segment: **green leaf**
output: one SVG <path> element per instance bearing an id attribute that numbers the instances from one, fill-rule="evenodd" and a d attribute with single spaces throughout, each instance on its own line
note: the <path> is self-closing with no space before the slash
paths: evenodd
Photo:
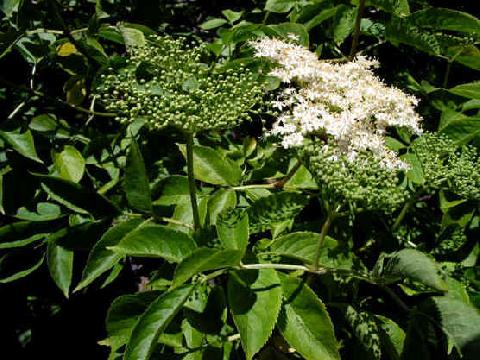
<path id="1" fill-rule="evenodd" d="M 123 255 L 119 254 L 107 249 L 109 247 L 117 245 L 124 237 L 143 223 L 143 219 L 137 218 L 122 222 L 110 228 L 94 246 L 90 252 L 82 275 L 82 279 L 75 289 L 77 291 L 87 286 L 102 274 L 110 269 L 122 259 Z"/>
<path id="2" fill-rule="evenodd" d="M 267 0 L 265 6 L 265 11 L 273 12 L 278 13 L 284 13 L 288 12 L 295 6 L 296 2 L 295 0 Z"/>
<path id="3" fill-rule="evenodd" d="M 30 129 L 40 132 L 52 132 L 56 130 L 57 128 L 57 122 L 55 118 L 51 115 L 49 114 L 40 114 L 42 115 L 35 116 L 32 120 L 29 125 Z"/>
<path id="4" fill-rule="evenodd" d="M 154 205 L 174 205 L 186 199 L 189 200 L 189 189 L 188 178 L 185 176 L 174 175 L 163 179 L 160 185 L 161 187 L 160 196 L 155 202 L 154 200 Z"/>
<path id="5" fill-rule="evenodd" d="M 309 20 L 304 24 L 307 30 L 309 31 L 311 30 L 325 21 L 331 18 L 337 13 L 338 7 L 337 5 L 336 7 L 328 8 L 323 10 L 318 14 Z"/>
<path id="6" fill-rule="evenodd" d="M 320 237 L 320 233 L 308 232 L 295 232 L 276 238 L 271 245 L 270 250 L 273 254 L 299 260 L 309 264 L 313 263 L 315 253 Z M 324 267 L 333 268 L 346 268 L 348 269 L 352 267 L 354 258 L 352 252 L 348 249 L 341 246 L 337 240 L 327 236 L 324 240 L 324 244 L 320 251 L 319 264 Z"/>
<path id="7" fill-rule="evenodd" d="M 148 221 L 129 233 L 115 246 L 109 248 L 117 253 L 137 257 L 143 257 L 162 258 L 168 261 L 175 262 L 179 262 L 186 257 L 191 254 L 196 247 L 194 240 L 189 235 L 166 226 L 156 224 L 150 221 Z"/>
<path id="8" fill-rule="evenodd" d="M 281 307 L 282 295 L 279 278 L 275 270 L 271 269 L 264 269 L 256 271 L 234 272 L 229 276 L 228 287 L 228 300 L 233 318 L 233 320 L 240 334 L 241 343 L 246 355 L 247 360 L 251 360 L 256 353 L 262 348 L 270 337 L 277 321 L 277 318 Z"/>
<path id="9" fill-rule="evenodd" d="M 401 17 L 406 16 L 410 14 L 410 9 L 409 5 L 408 0 L 366 0 L 366 6 L 372 6 Z M 357 5 L 359 2 L 358 0 L 354 0 L 352 3 Z"/>
<path id="10" fill-rule="evenodd" d="M 201 272 L 220 269 L 238 265 L 243 256 L 243 252 L 236 250 L 226 249 L 228 250 L 221 250 L 203 247 L 194 251 L 177 266 L 172 283 L 172 287 L 178 287 L 184 283 L 193 276 Z"/>
<path id="11" fill-rule="evenodd" d="M 476 138 L 479 138 L 480 134 L 480 117 L 469 117 L 466 118 L 455 120 L 450 121 L 440 132 L 446 135 L 460 144 L 465 144 Z"/>
<path id="12" fill-rule="evenodd" d="M 193 226 L 193 215 L 191 203 L 189 197 L 179 200 L 175 208 L 174 213 L 171 218 L 184 224 L 188 224 Z M 198 209 L 200 221 L 202 227 L 205 223 L 208 207 L 208 196 L 197 196 L 198 205 Z M 168 226 L 185 232 L 189 230 L 187 227 L 171 223 Z"/>
<path id="13" fill-rule="evenodd" d="M 480 32 L 480 20 L 469 14 L 468 13 L 445 8 L 435 7 L 430 7 L 430 8 L 412 13 L 409 18 L 409 19 L 418 26 L 426 28 L 431 28 L 435 30 L 443 30 L 464 32 L 478 35 Z"/>
<path id="14" fill-rule="evenodd" d="M 397 46 L 400 44 L 404 44 L 412 46 L 420 50 L 433 55 L 439 55 L 443 52 L 439 40 L 435 35 L 416 26 L 407 19 L 393 17 L 391 21 L 387 24 L 385 36 L 391 43 Z"/>
<path id="15" fill-rule="evenodd" d="M 0 4 L 0 10 L 5 14 L 7 18 L 11 18 L 13 14 L 14 13 L 18 13 L 19 9 L 22 5 L 23 4 L 23 0 L 3 0 Z"/>
<path id="16" fill-rule="evenodd" d="M 37 211 L 33 212 L 23 207 L 17 210 L 17 214 L 14 216 L 19 219 L 24 220 L 35 222 L 51 221 L 59 218 L 63 216 L 61 210 L 59 206 L 55 204 L 46 202 L 41 202 L 37 204 Z"/>
<path id="17" fill-rule="evenodd" d="M 108 336 L 107 340 L 103 342 L 111 346 L 113 351 L 114 351 L 127 343 L 130 337 L 133 328 L 142 314 L 143 314 L 150 304 L 158 298 L 161 293 L 157 291 L 148 291 L 130 295 L 124 295 L 116 298 L 112 303 L 108 311 L 106 321 L 106 328 Z"/>
<path id="18" fill-rule="evenodd" d="M 238 165 L 232 161 L 220 155 L 220 153 L 211 148 L 205 146 L 195 145 L 193 149 L 194 169 L 194 174 L 196 179 L 207 183 L 218 185 L 237 185 L 242 177 L 242 172 Z M 186 156 L 185 145 L 178 145 L 185 158 Z"/>
<path id="19" fill-rule="evenodd" d="M 310 288 L 304 282 L 280 273 L 282 289 L 285 300 L 282 312 L 281 311 L 278 326 L 286 341 L 293 347 L 307 360 L 339 360 L 340 358 L 338 351 L 339 346 L 335 338 L 333 326 L 325 306 Z"/>
<path id="20" fill-rule="evenodd" d="M 381 330 L 382 330 L 380 334 L 382 343 L 382 347 L 386 349 L 386 351 L 392 359 L 399 359 L 403 351 L 405 339 L 406 335 L 403 329 L 399 327 L 399 325 L 390 319 L 381 315 L 375 315 L 379 326 Z"/>
<path id="21" fill-rule="evenodd" d="M 129 205 L 138 210 L 148 212 L 151 210 L 152 206 L 149 182 L 143 158 L 139 148 L 135 140 L 133 138 L 127 156 L 125 174 L 125 180 L 124 187 Z"/>
<path id="22" fill-rule="evenodd" d="M 299 213 L 308 202 L 308 198 L 304 195 L 296 193 L 280 192 L 261 198 L 253 203 L 251 207 L 247 210 L 250 222 L 250 232 L 253 233 L 263 231 L 270 229 L 273 224 L 288 220 L 293 220 L 295 216 Z"/>
<path id="23" fill-rule="evenodd" d="M 287 182 L 284 187 L 286 190 L 293 189 L 291 190 L 304 189 L 315 190 L 319 188 L 313 177 L 306 167 L 305 168 L 302 164 L 299 169 L 295 173 Z"/>
<path id="24" fill-rule="evenodd" d="M 243 13 L 243 11 L 233 11 L 229 9 L 225 10 L 223 10 L 222 13 L 231 25 L 237 21 L 240 20 L 241 17 Z"/>
<path id="25" fill-rule="evenodd" d="M 351 7 L 346 5 L 339 5 L 337 11 L 335 15 L 333 31 L 335 43 L 340 44 L 349 36 L 353 29 L 357 10 L 355 7 Z"/>
<path id="26" fill-rule="evenodd" d="M 414 183 L 419 184 L 424 184 L 424 176 L 422 164 L 417 155 L 413 153 L 407 153 L 399 157 L 409 165 L 409 170 L 408 168 L 407 175 L 408 179 Z"/>
<path id="27" fill-rule="evenodd" d="M 227 249 L 233 249 L 245 252 L 248 244 L 249 234 L 249 221 L 247 212 L 243 211 L 235 211 L 231 212 L 225 213 L 217 220 L 216 227 L 218 237 L 223 246 Z"/>
<path id="28" fill-rule="evenodd" d="M 120 32 L 123 37 L 126 46 L 129 47 L 140 47 L 145 45 L 146 43 L 146 39 L 144 34 L 141 30 L 123 25 L 124 24 L 120 24 L 119 27 Z"/>
<path id="29" fill-rule="evenodd" d="M 118 213 L 118 209 L 111 202 L 101 195 L 91 190 L 84 188 L 80 185 L 64 179 L 52 176 L 33 174 L 42 181 L 43 188 L 52 199 L 60 203 L 70 209 L 83 214 L 91 214 L 95 217 L 113 216 Z"/>
<path id="30" fill-rule="evenodd" d="M 4 284 L 12 282 L 27 276 L 29 275 L 38 269 L 42 265 L 44 261 L 44 257 L 42 256 L 34 265 L 26 269 L 18 271 L 13 274 L 6 277 L 0 278 L 0 284 Z M 1 258 L 0 259 L 0 270 L 3 270 L 3 266 L 4 259 L 9 255 L 6 255 Z"/>
<path id="31" fill-rule="evenodd" d="M 477 309 L 457 299 L 452 298 L 448 296 L 437 296 L 432 298 L 440 315 L 442 327 L 447 335 L 450 341 L 452 341 L 455 347 L 461 351 L 466 359 L 473 359 L 477 357 L 480 349 L 480 313 Z"/>
<path id="32" fill-rule="evenodd" d="M 202 30 L 209 30 L 217 28 L 227 23 L 228 22 L 226 19 L 220 18 L 215 18 L 206 21 L 201 24 L 200 27 Z"/>
<path id="33" fill-rule="evenodd" d="M 0 131 L 0 137 L 7 143 L 17 152 L 23 156 L 33 160 L 40 163 L 44 162 L 40 159 L 39 159 L 36 151 L 33 137 L 30 131 L 28 130 L 22 133 L 14 132 L 8 132 Z"/>
<path id="34" fill-rule="evenodd" d="M 448 90 L 450 93 L 471 99 L 480 99 L 480 81 L 475 81 L 473 82 L 467 83 L 459 85 L 449 89 Z"/>
<path id="35" fill-rule="evenodd" d="M 405 249 L 389 254 L 379 259 L 373 271 L 373 275 L 381 282 L 390 283 L 395 282 L 406 277 L 412 280 L 418 281 L 437 290 L 443 291 L 447 291 L 447 285 L 438 273 L 438 269 L 435 261 L 422 252 L 412 249 Z"/>
<path id="36" fill-rule="evenodd" d="M 73 251 L 68 250 L 63 247 L 58 245 L 53 242 L 49 242 L 47 249 L 47 262 L 49 271 L 52 278 L 58 287 L 62 292 L 64 296 L 68 298 L 70 285 L 71 285 L 73 269 L 73 263 L 74 255 Z"/>
<path id="37" fill-rule="evenodd" d="M 11 249 L 26 246 L 30 244 L 38 241 L 43 240 L 48 236 L 48 233 L 38 233 L 27 238 L 23 239 L 5 242 L 0 242 L 0 249 Z"/>
<path id="38" fill-rule="evenodd" d="M 308 232 L 295 232 L 276 238 L 273 242 L 270 250 L 277 255 L 293 258 L 307 262 L 312 263 L 320 236 L 320 233 Z"/>
<path id="39" fill-rule="evenodd" d="M 84 173 L 85 167 L 85 161 L 81 153 L 73 146 L 66 145 L 61 153 L 55 153 L 54 159 L 55 167 L 61 177 L 72 182 L 77 183 L 82 179 Z"/>
<path id="40" fill-rule="evenodd" d="M 159 336 L 163 332 L 174 317 L 180 310 L 192 291 L 194 286 L 185 286 L 165 293 L 152 303 L 138 321 L 132 331 L 132 333 L 127 345 L 124 357 L 125 360 L 145 360 L 149 359 L 157 343 Z"/>
<path id="41" fill-rule="evenodd" d="M 303 24 L 289 23 L 280 23 L 282 24 L 271 25 L 267 25 L 268 29 L 273 31 L 276 36 L 282 37 L 287 39 L 294 35 L 298 38 L 298 43 L 304 46 L 308 47 L 309 43 L 309 34 L 307 28 Z"/>
<path id="42" fill-rule="evenodd" d="M 218 217 L 222 212 L 232 209 L 236 206 L 237 202 L 236 194 L 234 190 L 230 189 L 219 189 L 209 198 L 208 203 L 208 209 L 210 221 L 210 225 L 215 225 Z"/>

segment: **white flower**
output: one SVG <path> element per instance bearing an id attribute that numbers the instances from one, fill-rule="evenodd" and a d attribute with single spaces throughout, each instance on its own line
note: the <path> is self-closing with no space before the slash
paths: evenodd
<path id="1" fill-rule="evenodd" d="M 320 130 L 329 136 L 329 145 L 333 146 L 338 155 L 345 154 L 352 162 L 359 151 L 369 151 L 378 157 L 381 164 L 391 169 L 402 169 L 407 166 L 397 157 L 396 153 L 388 149 L 385 144 L 385 134 L 389 127 L 405 127 L 417 134 L 421 133 L 420 123 L 421 119 L 415 110 L 418 100 L 413 96 L 406 94 L 399 89 L 385 85 L 370 69 L 379 65 L 377 61 L 359 56 L 353 62 L 341 63 L 321 62 L 314 53 L 302 46 L 270 38 L 263 38 L 250 43 L 255 50 L 255 56 L 268 58 L 278 65 L 270 74 L 291 85 L 283 91 L 273 105 L 283 113 L 274 124 L 271 133 L 282 136 L 282 144 L 285 148 L 302 145 L 305 136 Z"/>

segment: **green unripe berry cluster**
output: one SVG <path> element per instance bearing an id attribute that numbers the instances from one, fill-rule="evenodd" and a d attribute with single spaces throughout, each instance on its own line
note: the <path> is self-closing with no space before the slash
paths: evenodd
<path id="1" fill-rule="evenodd" d="M 425 134 L 414 142 L 411 148 L 418 158 L 422 166 L 424 181 L 423 186 L 426 191 L 447 190 L 469 200 L 480 200 L 480 158 L 478 152 L 474 147 L 466 145 L 460 146 L 453 140 L 444 135 L 438 134 Z"/>
<path id="2" fill-rule="evenodd" d="M 139 117 L 144 118 L 151 129 L 159 129 L 169 126 L 188 132 L 196 132 L 209 129 L 229 128 L 244 119 L 249 119 L 249 111 L 261 99 L 263 91 L 257 75 L 243 65 L 233 68 L 218 64 L 208 64 L 203 61 L 208 55 L 205 44 L 195 46 L 187 43 L 186 39 L 175 39 L 168 37 L 155 36 L 150 38 L 145 46 L 130 48 L 126 67 L 115 73 L 111 68 L 109 74 L 102 75 L 98 92 L 107 109 L 118 113 L 117 121 L 128 123 Z"/>
<path id="3" fill-rule="evenodd" d="M 391 213 L 405 201 L 405 190 L 398 186 L 399 182 L 399 171 L 383 167 L 371 153 L 359 153 L 353 161 L 349 160 L 344 156 L 336 156 L 330 151 L 322 148 L 323 143 L 311 143 L 302 152 L 302 156 L 319 186 L 330 198 L 331 202 L 337 204 L 348 204 L 352 207 L 370 210 L 381 210 L 387 213 Z"/>

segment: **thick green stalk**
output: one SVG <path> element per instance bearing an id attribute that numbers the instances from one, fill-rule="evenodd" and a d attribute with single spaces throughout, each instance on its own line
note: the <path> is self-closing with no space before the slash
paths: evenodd
<path id="1" fill-rule="evenodd" d="M 190 198 L 193 216 L 194 228 L 197 231 L 200 227 L 200 220 L 196 196 L 196 188 L 194 174 L 193 146 L 194 137 L 194 133 L 188 132 L 186 135 L 186 151 L 187 171 L 189 187 Z"/>

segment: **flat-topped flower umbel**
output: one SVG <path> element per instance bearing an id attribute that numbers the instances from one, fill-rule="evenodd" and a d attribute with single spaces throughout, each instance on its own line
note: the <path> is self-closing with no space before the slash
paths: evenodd
<path id="1" fill-rule="evenodd" d="M 230 127 L 249 117 L 248 113 L 262 96 L 262 88 L 255 74 L 243 65 L 232 67 L 227 64 L 208 63 L 203 60 L 209 56 L 204 44 L 196 46 L 187 44 L 186 39 L 175 39 L 168 37 L 155 36 L 150 38 L 144 46 L 129 48 L 126 66 L 118 71 L 103 75 L 98 91 L 107 109 L 118 113 L 117 121 L 129 122 L 139 117 L 146 118 L 148 128 L 158 129 L 170 126 L 186 132 L 193 132 Z"/>
<path id="2" fill-rule="evenodd" d="M 281 136 L 283 147 L 288 148 L 303 145 L 305 137 L 317 134 L 329 139 L 323 144 L 333 151 L 334 160 L 337 156 L 344 155 L 352 162 L 359 153 L 367 151 L 373 153 L 383 167 L 394 169 L 406 168 L 406 164 L 401 161 L 394 152 L 388 149 L 385 144 L 385 135 L 388 127 L 405 127 L 417 134 L 422 133 L 419 125 L 420 119 L 414 108 L 418 100 L 396 88 L 385 85 L 371 70 L 377 63 L 372 60 L 359 56 L 353 62 L 339 63 L 332 63 L 319 60 L 316 55 L 305 47 L 271 38 L 264 38 L 251 42 L 257 56 L 271 59 L 277 66 L 270 72 L 288 85 L 273 104 L 281 113 L 273 127 L 271 134 Z"/>

